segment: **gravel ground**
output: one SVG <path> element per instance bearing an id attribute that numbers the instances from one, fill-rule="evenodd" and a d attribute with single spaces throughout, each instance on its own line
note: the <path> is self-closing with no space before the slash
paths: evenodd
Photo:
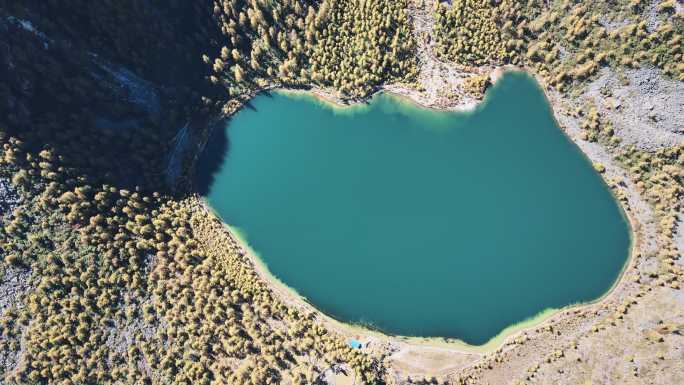
<path id="1" fill-rule="evenodd" d="M 555 116 L 560 126 L 563 130 L 592 162 L 599 163 L 605 167 L 605 171 L 603 176 L 604 180 L 619 182 L 628 199 L 630 209 L 638 221 L 641 225 L 641 230 L 644 235 L 641 248 L 643 252 L 648 254 L 656 252 L 658 248 L 657 241 L 657 230 L 655 222 L 653 220 L 653 214 L 651 206 L 641 197 L 626 171 L 614 160 L 614 156 L 604 147 L 597 143 L 585 141 L 580 139 L 581 133 L 580 123 L 578 119 L 561 112 L 556 112 Z M 560 98 L 561 96 L 557 94 L 552 96 L 554 98 Z"/>
<path id="2" fill-rule="evenodd" d="M 29 280 L 30 278 L 30 270 L 15 268 L 10 267 L 0 274 L 0 315 L 4 314 L 9 309 L 17 305 L 20 298 L 23 294 L 27 292 L 30 286 Z"/>
<path id="3" fill-rule="evenodd" d="M 19 203 L 20 200 L 14 189 L 11 184 L 7 179 L 0 178 L 0 218 L 4 218 L 5 214 L 11 212 L 15 206 Z"/>
<path id="4" fill-rule="evenodd" d="M 30 280 L 31 272 L 25 269 L 10 267 L 0 273 L 0 319 L 9 309 L 16 309 L 23 306 L 20 301 L 25 294 L 31 290 Z M 24 353 L 24 349 L 23 338 L 10 337 L 0 334 L 0 342 L 7 343 L 11 341 L 18 341 L 20 345 L 20 349 L 14 352 L 10 351 L 7 355 L 0 353 L 0 373 L 12 370 L 21 362 L 20 358 Z M 23 335 L 25 331 L 25 327 L 21 326 L 19 333 Z M 0 376 L 0 385 L 4 385 L 2 376 Z M 0 259 L 4 253 L 0 248 Z"/>
<path id="5" fill-rule="evenodd" d="M 602 116 L 606 116 L 612 123 L 616 133 L 622 140 L 624 144 L 633 144 L 639 148 L 651 151 L 661 147 L 670 147 L 678 144 L 684 140 L 684 120 L 680 114 L 684 109 L 684 83 L 666 78 L 656 68 L 643 68 L 626 70 L 623 76 L 608 68 L 603 68 L 599 78 L 590 84 L 585 95 L 596 104 Z"/>
<path id="6" fill-rule="evenodd" d="M 646 24 L 648 31 L 652 31 L 661 25 L 658 19 L 658 6 L 661 0 L 656 0 L 651 2 L 645 7 L 646 11 L 644 20 Z M 615 31 L 631 23 L 642 21 L 640 20 L 634 20 L 634 18 L 621 19 L 617 20 L 611 20 L 605 17 L 603 17 L 598 20 L 607 30 L 609 32 Z"/>
<path id="7" fill-rule="evenodd" d="M 20 304 L 20 300 L 30 289 L 30 277 L 31 273 L 29 270 L 13 267 L 8 267 L 4 269 L 0 269 L 0 318 L 10 309 L 16 309 Z M 5 216 L 8 216 L 19 203 L 20 199 L 9 180 L 0 177 L 0 225 L 3 225 Z M 11 353 L 7 356 L 0 356 L 0 370 L 8 370 L 15 367 L 19 363 L 19 358 L 22 353 L 23 347 L 20 351 Z M 0 248 L 0 260 L 5 259 L 5 252 L 4 248 Z M 0 341 L 5 342 L 9 341 L 8 337 L 0 335 Z M 2 378 L 0 378 L 0 385 L 4 384 Z"/>
<path id="8" fill-rule="evenodd" d="M 678 220 L 676 227 L 676 231 L 674 235 L 674 241 L 681 255 L 684 256 L 684 215 L 679 215 Z M 679 258 L 676 262 L 680 267 L 684 269 L 684 258 Z"/>

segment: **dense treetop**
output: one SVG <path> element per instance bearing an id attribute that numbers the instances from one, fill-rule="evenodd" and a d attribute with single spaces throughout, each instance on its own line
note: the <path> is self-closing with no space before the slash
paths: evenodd
<path id="1" fill-rule="evenodd" d="M 296 0 L 263 1 L 217 0 L 212 9 L 226 39 L 218 57 L 203 56 L 205 63 L 213 68 L 212 83 L 222 83 L 233 96 L 251 88 L 273 84 L 280 84 L 288 86 L 313 85 L 332 88 L 347 97 L 365 96 L 381 83 L 410 79 L 416 72 L 414 53 L 415 46 L 408 21 L 405 1 L 380 0 L 376 1 L 348 0 L 341 1 L 325 0 L 321 2 Z"/>
<path id="2" fill-rule="evenodd" d="M 170 191 L 164 178 L 170 154 L 183 136 L 192 144 L 201 144 L 210 123 L 220 112 L 232 113 L 257 91 L 274 86 L 326 88 L 344 98 L 363 98 L 386 83 L 412 81 L 417 73 L 416 46 L 406 0 L 127 0 L 94 2 L 86 0 L 0 0 L 0 180 L 9 182 L 21 201 L 12 211 L 0 215 L 0 279 L 19 277 L 24 284 L 0 308 L 0 382 L 10 384 L 312 384 L 329 368 L 347 370 L 363 383 L 379 383 L 384 373 L 382 358 L 350 349 L 341 337 L 322 327 L 311 314 L 281 301 L 272 293 L 219 222 L 205 210 L 192 190 Z M 561 91 L 594 76 L 602 66 L 656 65 L 669 76 L 682 80 L 682 21 L 672 0 L 659 3 L 654 24 L 642 20 L 647 5 L 642 1 L 494 1 L 454 0 L 451 5 L 435 2 L 436 55 L 461 64 L 491 66 L 510 63 L 533 69 Z M 658 206 L 661 233 L 670 235 L 682 195 L 682 146 L 652 154 L 630 149 L 621 158 L 647 196 Z M 145 87 L 158 97 L 160 114 L 152 114 L 125 85 L 135 76 L 146 80 Z M 585 114 L 587 139 L 611 143 L 611 130 L 590 108 Z M 478 76 L 465 86 L 481 90 L 488 79 Z M 603 16 L 629 17 L 630 23 L 614 25 Z M 672 260 L 673 246 L 662 249 L 663 260 Z M 182 163 L 186 175 L 193 164 L 191 156 Z"/>

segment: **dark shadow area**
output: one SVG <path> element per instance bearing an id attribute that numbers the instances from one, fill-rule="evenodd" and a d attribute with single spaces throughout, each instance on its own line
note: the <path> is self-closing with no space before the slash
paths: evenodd
<path id="1" fill-rule="evenodd" d="M 215 125 L 211 128 L 212 132 L 195 166 L 194 191 L 203 196 L 207 195 L 211 186 L 213 185 L 216 173 L 218 172 L 229 154 L 230 146 L 230 142 L 225 127 L 227 123 L 225 120 L 220 123 Z"/>
<path id="2" fill-rule="evenodd" d="M 57 3 L 32 0 L 21 2 L 0 0 L 0 133 L 20 139 L 26 152 L 36 155 L 49 147 L 64 168 L 60 182 L 70 186 L 86 183 L 96 185 L 103 184 L 129 190 L 168 192 L 169 188 L 165 175 L 171 150 L 175 148 L 184 126 L 188 126 L 185 146 L 186 152 L 193 148 L 205 128 L 217 115 L 217 105 L 226 92 L 204 80 L 210 69 L 202 61 L 202 54 L 216 55 L 220 32 L 211 21 L 212 1 L 178 2 L 124 0 L 111 3 L 94 3 L 83 0 L 71 0 Z"/>
<path id="3" fill-rule="evenodd" d="M 251 100 L 249 100 L 243 104 L 243 107 L 253 111 L 256 112 L 257 110 L 255 106 L 254 105 Z"/>

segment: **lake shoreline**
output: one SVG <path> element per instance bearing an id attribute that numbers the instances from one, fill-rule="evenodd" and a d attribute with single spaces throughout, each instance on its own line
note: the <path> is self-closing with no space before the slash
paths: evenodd
<path id="1" fill-rule="evenodd" d="M 410 345 L 445 348 L 462 353 L 483 355 L 501 349 L 509 339 L 519 336 L 529 330 L 545 326 L 556 322 L 555 317 L 574 312 L 587 309 L 600 304 L 616 292 L 633 262 L 638 249 L 638 242 L 630 231 L 631 245 L 629 255 L 618 277 L 607 292 L 595 300 L 568 305 L 557 309 L 546 309 L 526 319 L 508 326 L 482 345 L 472 345 L 458 339 L 434 336 L 430 337 L 394 335 L 386 333 L 378 329 L 371 329 L 364 325 L 351 323 L 339 320 L 317 308 L 305 297 L 276 277 L 269 269 L 267 265 L 240 234 L 238 230 L 222 220 L 212 207 L 202 198 L 198 198 L 207 214 L 215 217 L 223 223 L 227 235 L 241 250 L 248 259 L 257 273 L 279 297 L 287 303 L 305 309 L 314 314 L 328 327 L 348 339 L 357 338 L 360 333 L 375 339 L 383 339 L 387 342 L 399 341 Z M 631 229 L 634 220 L 631 216 L 626 214 L 629 219 Z"/>
<path id="2" fill-rule="evenodd" d="M 374 343 L 381 356 L 389 356 L 390 362 L 389 368 L 397 378 L 434 376 L 446 378 L 458 372 L 458 378 L 478 378 L 492 361 L 509 353 L 525 351 L 539 357 L 549 354 L 551 348 L 558 345 L 555 335 L 581 336 L 602 323 L 610 313 L 643 290 L 638 278 L 641 262 L 654 236 L 648 225 L 652 218 L 645 202 L 626 173 L 603 146 L 587 142 L 581 138 L 578 119 L 573 117 L 569 107 L 580 103 L 580 97 L 570 97 L 553 90 L 531 69 L 512 66 L 489 68 L 465 69 L 450 63 L 437 62 L 425 46 L 419 53 L 421 74 L 417 82 L 424 88 L 422 92 L 415 87 L 398 84 L 381 86 L 364 99 L 347 100 L 339 97 L 332 92 L 315 87 L 291 88 L 272 85 L 255 94 L 272 91 L 296 93 L 312 97 L 334 109 L 345 109 L 367 103 L 376 93 L 383 92 L 418 107 L 438 111 L 471 111 L 480 106 L 483 100 L 473 101 L 460 95 L 453 99 L 438 98 L 435 93 L 447 85 L 459 86 L 460 76 L 489 74 L 492 83 L 496 83 L 506 71 L 521 71 L 535 79 L 548 102 L 552 116 L 563 133 L 591 163 L 601 163 L 607 170 L 599 175 L 604 184 L 611 185 L 609 178 L 625 179 L 626 183 L 615 187 L 627 196 L 625 201 L 618 199 L 614 189 L 609 189 L 629 223 L 631 246 L 622 269 L 610 289 L 594 301 L 570 305 L 540 317 L 536 317 L 508 327 L 485 344 L 477 346 L 441 338 L 402 337 L 391 336 L 356 325 L 342 323 L 322 313 L 294 291 L 283 284 L 278 288 L 277 281 L 255 255 L 248 255 L 257 272 L 282 300 L 311 309 L 334 332 L 348 338 L 355 338 L 360 335 L 379 336 Z M 521 364 L 537 360 L 515 360 Z M 548 334 L 553 329 L 554 338 Z"/>
<path id="3" fill-rule="evenodd" d="M 388 377 L 400 382 L 408 378 L 419 379 L 446 379 L 458 383 L 503 383 L 514 376 L 547 378 L 548 374 L 537 377 L 539 367 L 555 361 L 558 352 L 578 356 L 577 341 L 588 341 L 579 350 L 582 355 L 592 351 L 591 344 L 604 345 L 606 352 L 620 353 L 611 348 L 615 336 L 626 327 L 641 327 L 648 316 L 623 310 L 634 305 L 636 311 L 663 315 L 661 297 L 652 293 L 662 293 L 663 289 L 642 279 L 660 244 L 651 205 L 647 202 L 626 169 L 615 160 L 614 152 L 600 144 L 588 142 L 582 137 L 581 118 L 573 113 L 574 109 L 582 107 L 589 92 L 571 96 L 562 94 L 547 85 L 533 69 L 512 67 L 490 68 L 463 68 L 453 63 L 444 63 L 434 58 L 427 39 L 419 39 L 418 53 L 420 74 L 416 87 L 405 85 L 383 85 L 367 98 L 351 101 L 337 97 L 334 93 L 313 87 L 291 89 L 290 91 L 313 97 L 333 108 L 343 109 L 365 103 L 376 93 L 384 91 L 413 105 L 438 111 L 470 111 L 481 104 L 466 100 L 440 99 L 435 95 L 446 86 L 459 86 L 458 77 L 488 73 L 494 82 L 505 70 L 516 70 L 524 72 L 536 79 L 550 106 L 552 115 L 561 131 L 591 163 L 605 165 L 605 171 L 599 173 L 603 182 L 611 187 L 610 191 L 629 223 L 631 247 L 622 269 L 609 290 L 595 300 L 558 309 L 543 319 L 535 319 L 516 330 L 507 328 L 494 338 L 499 340 L 492 346 L 474 346 L 445 341 L 441 338 L 415 338 L 406 340 L 341 323 L 328 317 L 284 285 L 276 289 L 278 278 L 270 278 L 266 265 L 259 266 L 259 256 L 249 254 L 248 258 L 257 272 L 280 299 L 313 310 L 322 320 L 329 319 L 332 332 L 348 337 L 358 337 L 360 329 L 379 334 L 388 342 L 367 353 L 381 352 L 378 356 L 387 358 Z M 431 12 L 412 2 L 408 9 L 417 30 L 432 35 Z M 645 103 L 654 93 L 641 87 L 633 96 L 638 102 Z M 640 131 L 636 121 L 624 121 L 618 124 L 636 132 Z M 628 353 L 632 352 L 636 338 L 624 342 Z M 260 92 L 266 91 L 285 88 L 274 85 Z M 642 135 L 636 142 L 637 148 L 641 148 Z M 604 370 L 606 366 L 597 365 L 598 370 Z"/>
<path id="4" fill-rule="evenodd" d="M 443 348 L 461 353 L 483 355 L 502 349 L 509 342 L 531 330 L 555 323 L 566 315 L 591 308 L 603 302 L 618 290 L 633 262 L 638 249 L 638 239 L 634 230 L 637 225 L 636 219 L 619 203 L 621 213 L 629 224 L 630 248 L 624 264 L 618 276 L 608 291 L 595 300 L 573 304 L 557 309 L 547 309 L 529 318 L 508 326 L 482 345 L 472 345 L 454 338 L 407 336 L 390 335 L 379 330 L 374 330 L 362 325 L 350 323 L 336 319 L 316 308 L 304 297 L 281 281 L 270 272 L 267 265 L 230 224 L 226 224 L 227 235 L 236 242 L 248 257 L 256 271 L 279 297 L 287 302 L 304 308 L 316 314 L 326 325 L 347 338 L 355 338 L 359 335 L 364 335 L 376 342 L 380 342 L 390 345 L 399 343 L 419 347 Z M 302 94 L 316 99 L 334 108 L 351 108 L 361 105 L 381 91 L 396 96 L 392 91 L 380 90 L 370 95 L 367 100 L 354 103 L 342 102 L 319 89 L 304 90 L 303 89 L 273 89 L 277 92 Z M 558 121 L 556 114 L 558 106 L 554 104 L 555 99 L 550 97 L 540 85 L 540 89 L 548 102 L 553 116 L 565 137 L 577 146 L 577 144 Z M 414 101 L 410 96 L 398 95 L 402 100 L 413 103 L 417 108 L 427 108 Z M 506 72 L 511 70 L 528 73 L 514 68 L 502 68 L 497 71 L 496 81 Z M 461 106 L 464 108 L 451 108 L 445 111 L 468 111 L 481 105 Z M 213 215 L 218 216 L 206 201 L 202 200 L 203 208 Z M 593 162 L 592 156 L 586 153 L 580 147 L 580 151 L 589 161 Z M 431 106 L 431 110 L 444 111 L 441 107 Z M 613 198 L 619 202 L 612 189 L 609 189 Z M 608 184 L 602 175 L 602 183 Z M 539 79 L 534 78 L 539 84 Z"/>
<path id="5" fill-rule="evenodd" d="M 511 325 L 483 345 L 475 346 L 460 341 L 441 338 L 402 337 L 388 335 L 362 326 L 344 323 L 330 317 L 314 307 L 294 291 L 278 281 L 259 260 L 257 256 L 247 253 L 249 259 L 259 275 L 282 300 L 313 312 L 333 332 L 347 339 L 368 336 L 372 347 L 364 349 L 370 354 L 389 358 L 389 370 L 395 378 L 428 378 L 435 375 L 439 378 L 448 378 L 458 372 L 458 378 L 472 378 L 481 376 L 490 364 L 501 357 L 523 351 L 535 357 L 542 357 L 550 353 L 557 344 L 555 335 L 580 337 L 603 324 L 614 312 L 625 304 L 642 295 L 644 289 L 638 278 L 644 259 L 655 238 L 651 223 L 652 215 L 648 206 L 625 170 L 614 160 L 614 156 L 603 146 L 583 140 L 578 119 L 570 112 L 573 105 L 579 104 L 579 99 L 562 95 L 546 86 L 543 79 L 527 69 L 508 66 L 494 69 L 491 76 L 497 81 L 506 71 L 519 71 L 535 78 L 548 103 L 553 119 L 566 137 L 592 164 L 599 163 L 607 169 L 599 175 L 603 183 L 611 186 L 610 191 L 629 223 L 631 248 L 620 273 L 609 290 L 593 301 L 572 305 Z M 479 106 L 482 101 L 473 106 L 453 104 L 424 104 L 413 99 L 410 95 L 419 91 L 411 89 L 408 95 L 396 94 L 392 88 L 387 93 L 417 107 L 438 111 L 471 111 Z M 332 108 L 346 109 L 368 102 L 369 98 L 351 103 L 347 101 L 340 102 L 330 94 L 314 88 L 307 90 L 300 89 L 286 90 L 314 98 Z M 618 199 L 615 188 L 626 196 L 626 200 Z M 536 360 L 515 360 L 519 365 Z M 616 184 L 611 182 L 610 178 L 625 181 Z M 271 87 L 268 91 L 276 91 L 279 87 Z M 554 338 L 548 334 L 553 329 Z M 243 249 L 248 246 L 239 242 Z"/>
<path id="6" fill-rule="evenodd" d="M 415 107 L 436 111 L 469 112 L 479 108 L 485 97 L 473 101 L 469 101 L 453 103 L 442 103 L 428 100 L 422 97 L 420 92 L 414 88 L 403 84 L 399 83 L 397 84 L 391 84 L 378 87 L 366 96 L 362 98 L 348 99 L 337 95 L 333 92 L 319 87 L 297 88 L 276 85 L 264 89 L 257 93 L 272 92 L 280 92 L 286 94 L 297 94 L 312 97 L 331 108 L 344 110 L 368 104 L 372 98 L 379 94 L 383 93 L 409 103 Z M 507 72 L 521 72 L 533 77 L 540 84 L 542 84 L 542 80 L 531 72 L 522 68 L 510 65 L 496 67 L 491 70 L 489 74 L 490 84 L 488 88 L 494 86 L 503 76 Z"/>

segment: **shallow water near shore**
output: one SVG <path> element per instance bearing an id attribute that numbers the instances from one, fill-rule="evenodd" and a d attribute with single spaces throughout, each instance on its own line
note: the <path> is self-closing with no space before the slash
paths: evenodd
<path id="1" fill-rule="evenodd" d="M 548 309 L 596 299 L 611 288 L 628 258 L 630 242 L 628 225 L 615 199 L 587 160 L 556 125 L 544 95 L 531 77 L 520 73 L 506 74 L 487 94 L 485 102 L 472 112 L 441 112 L 418 108 L 385 94 L 376 95 L 369 104 L 339 109 L 306 96 L 277 93 L 255 97 L 250 106 L 235 114 L 225 129 L 215 131 L 198 165 L 199 185 L 211 207 L 229 224 L 236 227 L 274 275 L 327 314 L 346 322 L 367 324 L 391 334 L 456 338 L 475 345 L 484 343 L 508 327 Z"/>

